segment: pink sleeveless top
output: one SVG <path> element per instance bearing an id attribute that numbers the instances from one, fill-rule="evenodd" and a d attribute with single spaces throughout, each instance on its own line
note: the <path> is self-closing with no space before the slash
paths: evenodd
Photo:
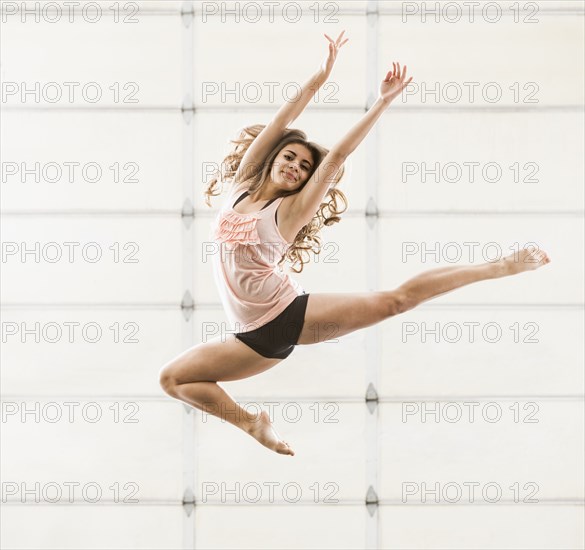
<path id="1" fill-rule="evenodd" d="M 275 318 L 289 306 L 297 296 L 303 294 L 304 290 L 297 282 L 276 265 L 292 243 L 288 243 L 281 235 L 275 220 L 275 213 L 284 197 L 279 197 L 261 210 L 248 214 L 237 213 L 233 208 L 235 202 L 246 190 L 240 187 L 237 191 L 232 187 L 227 198 L 210 227 L 210 237 L 217 244 L 213 247 L 212 262 L 216 283 L 224 309 L 234 332 L 247 332 L 257 329 Z"/>

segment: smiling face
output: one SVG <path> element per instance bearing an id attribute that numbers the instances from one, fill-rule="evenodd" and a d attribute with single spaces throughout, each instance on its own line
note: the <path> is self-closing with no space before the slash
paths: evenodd
<path id="1" fill-rule="evenodd" d="M 274 161 L 271 173 L 273 182 L 287 190 L 295 190 L 305 183 L 308 179 L 314 163 L 310 150 L 303 145 L 298 143 L 292 143 L 285 146 L 278 154 Z"/>

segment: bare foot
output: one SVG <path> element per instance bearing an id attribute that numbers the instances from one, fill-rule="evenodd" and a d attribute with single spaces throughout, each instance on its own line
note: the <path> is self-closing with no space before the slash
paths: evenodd
<path id="1" fill-rule="evenodd" d="M 502 267 L 504 276 L 520 273 L 525 271 L 534 270 L 550 262 L 551 261 L 545 251 L 532 249 L 521 249 L 518 253 L 514 253 L 499 260 Z"/>
<path id="2" fill-rule="evenodd" d="M 262 411 L 255 421 L 252 422 L 246 431 L 253 437 L 263 445 L 277 453 L 294 456 L 294 452 L 287 442 L 283 441 L 272 426 L 269 415 L 266 411 Z"/>

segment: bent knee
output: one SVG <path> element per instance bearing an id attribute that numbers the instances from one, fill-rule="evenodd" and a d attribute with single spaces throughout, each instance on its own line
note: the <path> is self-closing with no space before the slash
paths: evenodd
<path id="1" fill-rule="evenodd" d="M 173 397 L 177 394 L 176 393 L 177 382 L 170 368 L 164 366 L 159 373 L 159 383 L 164 392 Z"/>
<path id="2" fill-rule="evenodd" d="M 397 290 L 389 292 L 388 309 L 389 311 L 388 316 L 393 316 L 401 314 L 406 312 L 413 308 L 416 304 L 409 295 L 405 292 L 401 290 Z"/>

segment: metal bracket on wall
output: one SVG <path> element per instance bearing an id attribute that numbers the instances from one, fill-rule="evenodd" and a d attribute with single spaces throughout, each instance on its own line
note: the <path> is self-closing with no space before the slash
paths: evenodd
<path id="1" fill-rule="evenodd" d="M 377 494 L 372 486 L 370 486 L 367 491 L 365 503 L 367 509 L 370 516 L 373 517 L 374 514 L 377 508 L 379 503 Z"/>
<path id="2" fill-rule="evenodd" d="M 189 486 L 185 491 L 183 498 L 182 505 L 187 517 L 191 517 L 190 516 L 194 508 L 196 503 L 194 494 L 191 488 Z"/>
<path id="3" fill-rule="evenodd" d="M 376 390 L 372 383 L 370 383 L 367 389 L 365 398 L 366 404 L 371 414 L 373 413 L 376 408 L 378 404 L 378 395 Z"/>
<path id="4" fill-rule="evenodd" d="M 193 221 L 195 212 L 194 207 L 190 199 L 186 198 L 184 202 L 182 207 L 181 216 L 185 229 L 189 230 Z"/>
<path id="5" fill-rule="evenodd" d="M 376 201 L 371 196 L 367 202 L 365 215 L 366 217 L 366 223 L 371 230 L 375 225 L 377 223 L 377 219 L 379 215 L 379 211 L 378 210 Z"/>
<path id="6" fill-rule="evenodd" d="M 189 291 L 186 291 L 183 296 L 181 303 L 181 308 L 185 321 L 189 321 L 194 310 L 194 301 L 192 296 Z"/>
<path id="7" fill-rule="evenodd" d="M 192 99 L 190 94 L 187 94 L 184 99 L 181 108 L 181 110 L 184 122 L 188 125 L 190 124 L 193 118 L 195 110 Z"/>
<path id="8" fill-rule="evenodd" d="M 185 28 L 189 28 L 192 23 L 195 13 L 193 7 L 192 1 L 184 1 L 181 10 L 181 16 L 183 24 Z"/>

